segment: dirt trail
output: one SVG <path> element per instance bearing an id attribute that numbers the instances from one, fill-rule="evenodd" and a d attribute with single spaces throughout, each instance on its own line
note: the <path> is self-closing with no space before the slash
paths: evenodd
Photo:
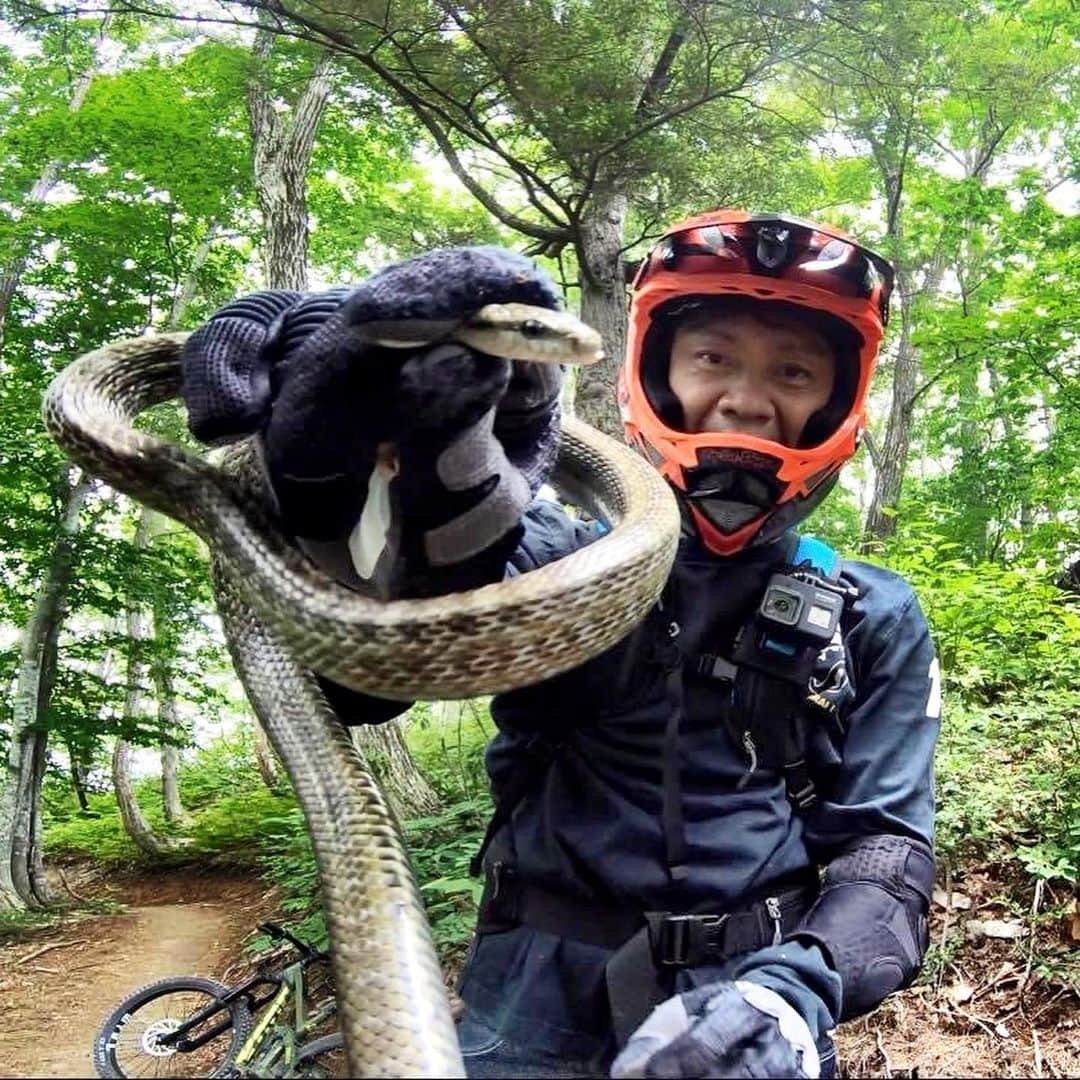
<path id="1" fill-rule="evenodd" d="M 0 1077 L 92 1077 L 91 1046 L 97 1031 L 116 1004 L 138 987 L 170 975 L 198 974 L 229 982 L 244 962 L 243 939 L 261 919 L 274 916 L 274 900 L 255 875 L 189 869 L 150 877 L 100 880 L 92 887 L 73 881 L 81 895 L 117 900 L 127 905 L 119 915 L 70 914 L 49 927 L 0 938 Z M 845 1078 L 984 1077 L 1050 1078 L 1080 1076 L 1080 1020 L 1075 993 L 1062 986 L 1029 979 L 1033 955 L 1028 944 L 1019 949 L 1009 940 L 963 944 L 934 985 L 923 983 L 891 999 L 869 1016 L 842 1026 L 839 1042 L 841 1074 Z M 992 877 L 973 878 L 965 886 L 972 903 L 971 914 L 1001 915 L 1000 887 Z M 1078 946 L 1067 922 L 1044 928 L 1039 950 L 1066 960 Z M 935 904 L 932 923 L 933 941 L 945 939 L 942 909 Z"/>
<path id="2" fill-rule="evenodd" d="M 241 957 L 242 939 L 256 923 L 263 890 L 257 878 L 179 874 L 145 880 L 135 879 L 99 889 L 133 905 L 116 915 L 70 918 L 49 929 L 25 935 L 17 942 L 0 942 L 0 1077 L 93 1077 L 91 1053 L 92 1041 L 111 1009 L 136 988 L 169 975 L 197 974 L 217 978 Z"/>

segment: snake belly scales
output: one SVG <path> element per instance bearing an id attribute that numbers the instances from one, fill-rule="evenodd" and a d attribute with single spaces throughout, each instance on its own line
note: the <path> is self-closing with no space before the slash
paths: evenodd
<path id="1" fill-rule="evenodd" d="M 457 699 L 496 693 L 558 674 L 609 647 L 631 631 L 659 595 L 674 556 L 680 520 L 671 491 L 653 468 L 625 446 L 572 417 L 565 417 L 553 483 L 562 496 L 610 525 L 610 531 L 588 546 L 552 564 L 503 582 L 450 596 L 383 603 L 364 597 L 319 570 L 281 533 L 268 513 L 252 438 L 232 445 L 219 466 L 133 426 L 140 411 L 180 395 L 183 332 L 116 342 L 79 358 L 54 379 L 45 396 L 43 416 L 51 435 L 77 464 L 129 496 L 186 524 L 206 542 L 210 552 L 217 603 L 231 655 L 245 690 L 296 789 L 318 861 L 344 1040 L 352 1076 L 464 1076 L 449 1004 L 422 904 L 396 822 L 363 760 L 317 686 L 313 671 L 349 687 L 399 701 Z M 471 338 L 462 330 L 459 339 L 495 352 L 525 345 L 516 334 Z M 581 361 L 581 356 L 533 353 L 535 359 Z M 397 343 L 417 333 L 412 325 Z"/>

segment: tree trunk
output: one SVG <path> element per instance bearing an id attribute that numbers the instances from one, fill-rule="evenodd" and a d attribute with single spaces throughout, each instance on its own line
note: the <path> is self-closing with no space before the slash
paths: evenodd
<path id="1" fill-rule="evenodd" d="M 150 664 L 150 671 L 156 701 L 158 726 L 162 739 L 160 751 L 164 816 L 168 822 L 182 822 L 188 819 L 180 798 L 178 780 L 179 754 L 176 745 L 168 740 L 183 730 L 176 704 L 176 694 L 172 676 L 171 663 L 175 642 L 168 630 L 168 613 L 155 606 L 152 614 L 154 649 Z M 136 546 L 146 549 L 160 533 L 166 524 L 165 516 L 144 507 L 136 535 Z M 177 315 L 182 313 L 183 308 L 173 309 Z"/>
<path id="2" fill-rule="evenodd" d="M 938 294 L 946 267 L 946 253 L 940 249 L 928 266 L 921 287 L 917 289 L 912 270 L 904 264 L 903 167 L 911 144 L 905 145 L 899 168 L 889 168 L 890 157 L 871 135 L 868 139 L 882 168 L 882 180 L 888 207 L 887 234 L 894 241 L 901 317 L 901 335 L 894 374 L 892 401 L 879 470 L 876 475 L 874 493 L 863 536 L 863 549 L 894 534 L 909 448 L 912 414 L 917 395 L 916 384 L 919 371 L 918 353 L 911 341 L 912 308 L 919 293 L 928 300 Z M 982 144 L 968 155 L 965 171 L 966 177 L 984 182 L 1006 129 L 994 121 L 984 126 Z"/>
<path id="3" fill-rule="evenodd" d="M 895 362 L 890 411 L 876 469 L 873 495 L 864 531 L 863 544 L 864 550 L 893 535 L 896 529 L 895 517 L 906 469 L 915 388 L 919 369 L 918 354 L 911 342 L 910 317 L 911 298 L 915 295 L 913 284 L 905 273 L 897 273 L 902 293 L 900 305 L 901 331 Z"/>
<path id="4" fill-rule="evenodd" d="M 124 711 L 124 728 L 131 730 L 138 726 L 138 718 L 147 710 L 146 687 L 149 671 L 160 668 L 160 659 L 150 666 L 142 654 L 142 646 L 151 639 L 150 614 L 134 597 L 128 597 L 126 618 L 128 636 L 130 643 Z M 114 750 L 112 766 L 114 790 L 125 829 L 140 850 L 151 856 L 162 856 L 179 846 L 169 838 L 158 835 L 139 807 L 133 792 L 129 774 L 130 748 L 125 739 L 118 738 Z M 143 552 L 148 546 L 155 527 L 153 511 L 142 508 L 132 547 Z M 167 674 L 158 677 L 168 683 Z"/>
<path id="5" fill-rule="evenodd" d="M 181 801 L 178 782 L 179 752 L 174 743 L 162 742 L 161 749 L 162 789 L 165 819 L 170 822 L 183 822 L 188 818 Z M 167 660 L 159 654 L 152 663 L 159 725 L 162 732 L 175 732 L 181 727 L 177 714 L 175 692 Z"/>
<path id="6" fill-rule="evenodd" d="M 351 728 L 353 740 L 374 774 L 394 813 L 400 821 L 431 815 L 439 809 L 440 798 L 417 768 L 405 741 L 401 718 L 383 724 L 367 726 L 363 725 Z"/>
<path id="7" fill-rule="evenodd" d="M 603 335 L 605 359 L 578 371 L 574 404 L 575 414 L 588 423 L 622 441 L 623 431 L 616 401 L 616 377 L 625 352 L 627 319 L 627 299 L 622 256 L 624 223 L 627 211 L 627 197 L 619 192 L 598 190 L 582 217 L 578 258 L 581 269 L 581 319 Z"/>
<path id="8" fill-rule="evenodd" d="M 928 268 L 921 286 L 917 285 L 910 273 L 901 267 L 897 267 L 897 282 L 900 299 L 901 332 L 895 363 L 890 411 L 875 477 L 874 490 L 864 532 L 862 546 L 864 550 L 872 549 L 875 544 L 895 534 L 896 520 L 908 458 L 912 416 L 917 393 L 916 386 L 920 369 L 918 351 L 911 341 L 912 310 L 917 296 L 932 297 L 938 293 L 946 265 L 944 255 L 938 255 Z M 896 211 L 898 222 L 901 210 Z"/>
<path id="9" fill-rule="evenodd" d="M 174 823 L 184 823 L 187 819 L 187 815 L 181 801 L 178 782 L 179 753 L 176 747 L 171 745 L 163 745 L 161 749 L 163 811 L 166 821 Z"/>
<path id="10" fill-rule="evenodd" d="M 332 60 L 329 53 L 323 54 L 294 107 L 290 124 L 286 127 L 276 109 L 267 80 L 268 61 L 275 37 L 269 30 L 259 30 L 254 45 L 255 64 L 248 86 L 248 107 L 253 149 L 254 183 L 265 226 L 264 260 L 267 283 L 270 288 L 305 290 L 307 285 L 308 224 L 306 198 L 306 178 L 317 128 L 329 97 Z"/>
<path id="11" fill-rule="evenodd" d="M 259 773 L 267 787 L 272 790 L 276 789 L 280 781 L 280 768 L 275 754 L 268 738 L 258 718 L 253 716 L 252 720 L 254 740 L 254 752 Z"/>
<path id="12" fill-rule="evenodd" d="M 68 741 L 66 748 L 68 753 L 72 783 L 80 809 L 84 813 L 89 812 L 89 807 L 85 784 L 85 771 L 84 766 L 75 747 Z"/>
<path id="13" fill-rule="evenodd" d="M 26 255 L 17 257 L 0 270 L 0 352 L 3 348 L 5 324 L 11 301 L 19 286 L 27 260 Z M 29 193 L 28 202 L 43 202 L 56 184 L 58 174 L 62 163 L 58 160 L 52 160 L 46 163 Z M 89 69 L 81 74 L 75 82 L 69 104 L 69 111 L 75 113 L 82 107 L 96 72 L 96 62 Z M 95 59 L 97 50 L 105 40 L 111 15 L 104 15 L 95 48 Z"/>
<path id="14" fill-rule="evenodd" d="M 174 852 L 179 845 L 170 839 L 159 835 L 153 828 L 136 800 L 130 776 L 131 747 L 124 739 L 117 738 L 112 761 L 112 780 L 122 822 L 126 831 L 141 852 L 154 857 L 160 857 Z"/>
<path id="15" fill-rule="evenodd" d="M 43 775 L 47 735 L 44 720 L 55 676 L 56 647 L 64 612 L 64 596 L 72 569 L 74 541 L 79 525 L 79 514 L 91 486 L 85 477 L 73 484 L 71 468 L 64 467 L 60 474 L 62 514 L 48 569 L 40 587 L 33 611 L 23 631 L 5 775 L 0 786 L 0 908 L 20 908 L 43 905 L 48 899 L 41 862 L 40 788 Z"/>
<path id="16" fill-rule="evenodd" d="M 195 253 L 182 287 L 174 298 L 167 329 L 174 331 L 178 329 L 182 318 L 198 291 L 198 274 L 208 257 L 213 246 L 218 227 L 216 222 L 211 221 Z"/>

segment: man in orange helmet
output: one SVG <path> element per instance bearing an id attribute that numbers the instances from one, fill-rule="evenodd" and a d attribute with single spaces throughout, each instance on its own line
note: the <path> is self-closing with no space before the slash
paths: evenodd
<path id="1" fill-rule="evenodd" d="M 694 524 L 707 548 L 723 556 L 774 539 L 811 511 L 836 482 L 840 466 L 854 454 L 865 423 L 865 400 L 886 321 L 893 276 L 888 263 L 836 230 L 772 216 L 722 210 L 674 226 L 643 263 L 634 282 L 627 352 L 619 383 L 619 401 L 628 436 L 684 495 Z M 823 403 L 803 416 L 801 403 L 792 419 L 799 427 L 785 429 L 754 414 L 743 415 L 737 387 L 729 384 L 730 356 L 745 356 L 744 342 L 775 350 L 779 360 L 797 358 L 804 369 L 749 382 L 764 389 L 782 384 L 781 402 L 812 402 L 825 381 L 830 384 Z M 690 354 L 721 343 L 716 335 L 733 339 L 709 358 L 713 381 L 698 378 Z M 726 396 L 715 415 L 694 413 L 711 385 L 724 386 Z M 732 486 L 729 492 L 716 491 L 718 470 Z M 738 462 L 729 473 L 720 461 Z"/>
<path id="2" fill-rule="evenodd" d="M 924 618 L 908 584 L 888 570 L 838 559 L 829 547 L 794 531 L 831 488 L 863 433 L 865 399 L 887 316 L 893 272 L 885 261 L 838 230 L 776 215 L 717 210 L 671 227 L 643 263 L 633 287 L 628 348 L 617 391 L 628 438 L 672 483 L 683 513 L 683 537 L 661 601 L 626 640 L 571 672 L 495 698 L 491 710 L 499 730 L 486 755 L 497 807 L 476 864 L 487 878 L 477 932 L 459 987 L 467 1008 L 458 1031 L 469 1076 L 828 1076 L 834 1071 L 833 1028 L 868 1010 L 912 979 L 922 960 L 934 873 L 932 763 L 940 710 L 936 660 Z M 441 591 L 528 570 L 588 543 L 601 531 L 532 496 L 551 463 L 559 380 L 446 345 L 419 351 L 398 369 L 349 343 L 351 328 L 365 318 L 451 314 L 526 287 L 530 303 L 556 303 L 541 274 L 506 252 L 422 256 L 404 275 L 375 278 L 382 291 L 307 299 L 270 293 L 232 305 L 189 343 L 186 394 L 204 429 L 259 430 L 286 526 L 345 581 L 368 572 L 348 563 L 346 540 L 367 506 L 376 442 L 389 440 L 399 448 L 400 474 L 393 482 L 399 582 L 415 592 Z M 342 717 L 376 723 L 403 708 L 323 684 Z M 339 461 L 346 429 L 355 446 L 351 473 Z M 318 428 L 303 419 L 336 408 L 341 419 Z M 346 426 L 361 406 L 378 432 Z M 429 542 L 455 536 L 454 551 Z"/>

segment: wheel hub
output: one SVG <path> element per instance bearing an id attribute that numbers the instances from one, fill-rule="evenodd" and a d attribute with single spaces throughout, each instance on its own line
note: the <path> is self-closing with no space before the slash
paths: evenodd
<path id="1" fill-rule="evenodd" d="M 176 1030 L 180 1025 L 180 1021 L 172 1018 L 165 1018 L 152 1023 L 145 1028 L 141 1041 L 141 1048 L 144 1053 L 157 1057 L 166 1057 L 177 1053 L 176 1046 L 163 1046 L 160 1041 L 162 1037 Z"/>

